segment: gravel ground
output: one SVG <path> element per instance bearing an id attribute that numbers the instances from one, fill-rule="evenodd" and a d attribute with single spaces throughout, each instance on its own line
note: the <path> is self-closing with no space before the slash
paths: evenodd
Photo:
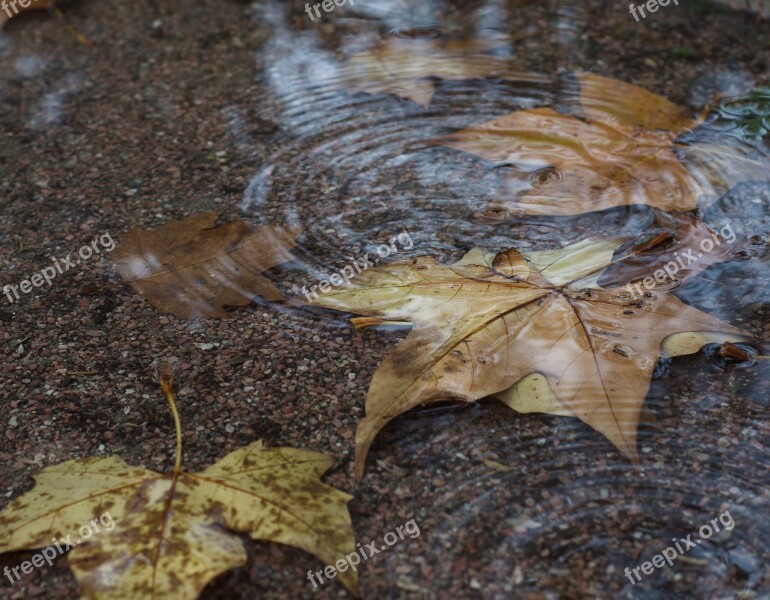
<path id="1" fill-rule="evenodd" d="M 0 369 L 0 508 L 32 487 L 31 475 L 45 466 L 85 456 L 120 455 L 126 462 L 160 470 L 173 467 L 174 427 L 153 372 L 157 360 L 174 357 L 184 366 L 177 377 L 177 397 L 183 421 L 186 469 L 198 470 L 251 441 L 323 451 L 338 459 L 325 481 L 355 495 L 351 508 L 358 541 L 374 540 L 414 517 L 422 535 L 401 542 L 364 566 L 361 585 L 365 598 L 770 598 L 768 526 L 768 362 L 746 369 L 722 370 L 702 354 L 675 360 L 653 384 L 640 434 L 641 468 L 630 467 L 600 436 L 574 420 L 538 415 L 518 417 L 496 401 L 421 409 L 397 419 L 377 438 L 363 482 L 353 480 L 353 440 L 373 371 L 404 333 L 352 330 L 322 310 L 289 311 L 265 303 L 238 310 L 230 320 L 189 323 L 164 315 L 120 283 L 107 256 L 87 262 L 13 304 L 0 297 L 0 337 L 5 356 Z M 232 0 L 105 2 L 78 0 L 64 6 L 70 21 L 95 43 L 84 47 L 45 12 L 19 16 L 0 35 L 0 252 L 3 283 L 15 283 L 108 231 L 117 242 L 132 226 L 153 227 L 204 210 L 221 210 L 223 220 L 245 217 L 265 223 L 284 216 L 240 210 L 247 185 L 281 141 L 280 104 L 266 82 L 262 50 L 273 34 L 256 4 Z M 522 6 L 507 25 L 518 33 L 517 58 L 526 69 L 551 74 L 587 69 L 641 85 L 686 106 L 699 107 L 718 90 L 741 89 L 770 81 L 770 23 L 696 3 L 664 9 L 635 24 L 625 3 L 548 1 Z M 202 598 L 349 598 L 338 583 L 313 592 L 305 573 L 323 568 L 319 560 L 291 547 L 247 541 L 249 563 L 209 584 Z M 715 273 L 728 289 L 751 276 L 764 294 L 743 299 L 693 297 L 694 304 L 769 339 L 766 248 L 749 261 Z M 622 573 L 728 509 L 737 525 L 696 550 L 673 570 L 663 569 L 633 587 Z M 78 585 L 63 559 L 14 585 L 0 584 L 0 598 L 78 598 Z M 291 14 L 297 32 L 316 26 L 332 41 L 348 23 L 336 13 L 317 26 L 307 22 L 298 2 Z M 444 24 L 460 23 L 470 3 L 432 6 Z M 322 189 L 310 187 L 292 201 L 309 208 L 321 200 Z M 730 207 L 761 199 L 765 188 L 740 191 Z M 26 552 L 0 556 L 0 569 L 30 558 Z M 758 233 L 769 234 L 765 220 L 738 212 Z M 276 281 L 293 277 L 277 268 Z"/>

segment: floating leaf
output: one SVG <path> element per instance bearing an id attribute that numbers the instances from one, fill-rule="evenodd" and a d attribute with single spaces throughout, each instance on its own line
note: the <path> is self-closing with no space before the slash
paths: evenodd
<path id="1" fill-rule="evenodd" d="M 113 253 L 119 274 L 137 291 L 146 297 L 159 310 L 184 318 L 208 317 L 225 318 L 230 315 L 224 307 L 249 305 L 258 295 L 270 300 L 282 300 L 282 296 L 273 283 L 261 274 L 275 265 L 292 260 L 291 251 L 300 232 L 300 228 L 269 226 L 253 227 L 240 220 L 213 227 L 218 214 L 214 212 L 205 212 L 190 216 L 180 221 L 171 222 L 156 230 L 132 229 Z"/>
<path id="2" fill-rule="evenodd" d="M 429 258 L 420 258 L 408 263 L 375 267 L 359 275 L 348 288 L 336 290 L 315 300 L 313 304 L 379 319 L 371 322 L 410 321 L 414 327 L 408 336 L 382 363 L 372 378 L 366 404 L 366 416 L 358 428 L 356 440 L 356 475 L 362 476 L 366 455 L 377 433 L 393 418 L 421 404 L 453 399 L 469 402 L 508 391 L 519 382 L 530 384 L 532 391 L 521 386 L 508 401 L 520 410 L 573 414 L 608 438 L 623 454 L 636 459 L 636 432 L 640 413 L 664 340 L 675 333 L 692 331 L 721 332 L 724 338 L 739 340 L 747 337 L 742 331 L 685 304 L 671 294 L 654 291 L 636 300 L 625 288 L 601 289 L 594 282 L 610 262 L 614 243 L 588 240 L 562 249 L 523 256 L 513 248 L 492 257 L 475 248 L 454 265 L 444 266 Z"/>
<path id="3" fill-rule="evenodd" d="M 685 116 L 681 109 L 664 98 L 632 85 L 591 74 L 583 74 L 578 77 L 581 85 L 581 117 L 560 113 L 546 107 L 514 112 L 483 124 L 437 139 L 439 143 L 499 163 L 511 164 L 530 173 L 530 188 L 515 202 L 503 201 L 506 207 L 529 214 L 570 215 L 627 205 L 643 204 L 669 211 L 695 209 L 700 196 L 707 191 L 690 174 L 674 152 L 676 136 L 698 124 Z"/>

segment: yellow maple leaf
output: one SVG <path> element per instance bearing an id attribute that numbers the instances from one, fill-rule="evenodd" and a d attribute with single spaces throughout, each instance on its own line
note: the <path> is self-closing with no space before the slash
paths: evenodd
<path id="1" fill-rule="evenodd" d="M 264 448 L 260 441 L 233 452 L 201 472 L 191 473 L 181 470 L 181 430 L 168 380 L 163 384 L 177 424 L 177 463 L 173 472 L 164 474 L 129 465 L 116 456 L 69 461 L 46 468 L 35 475 L 36 487 L 10 503 L 0 514 L 0 526 L 4 532 L 0 547 L 0 553 L 48 547 L 54 537 L 65 538 L 75 546 L 69 554 L 69 563 L 82 588 L 84 597 L 105 600 L 164 598 L 194 599 L 216 575 L 246 563 L 247 557 L 239 533 L 247 533 L 251 538 L 287 544 L 305 550 L 333 565 L 341 556 L 355 552 L 354 537 L 347 504 L 352 497 L 321 482 L 320 477 L 334 463 L 332 458 L 319 453 L 289 448 Z M 81 527 L 108 512 L 115 527 L 84 539 L 76 536 Z M 355 594 L 359 593 L 357 574 L 352 571 L 339 572 L 340 580 Z"/>

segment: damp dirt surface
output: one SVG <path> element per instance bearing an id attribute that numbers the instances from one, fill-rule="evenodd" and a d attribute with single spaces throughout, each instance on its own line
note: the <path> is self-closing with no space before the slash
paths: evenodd
<path id="1" fill-rule="evenodd" d="M 47 466 L 87 456 L 117 455 L 129 463 L 160 471 L 173 469 L 174 427 L 154 373 L 159 360 L 175 358 L 181 366 L 174 383 L 184 436 L 184 467 L 197 471 L 253 441 L 325 452 L 337 460 L 323 480 L 355 496 L 349 505 L 358 542 L 369 544 L 413 518 L 421 535 L 405 539 L 363 563 L 360 570 L 363 598 L 644 598 L 770 598 L 770 449 L 770 361 L 725 368 L 704 352 L 659 363 L 639 429 L 639 465 L 630 464 L 600 435 L 576 419 L 535 414 L 519 415 L 495 400 L 421 407 L 392 421 L 376 438 L 362 482 L 353 476 L 354 437 L 374 370 L 406 335 L 402 330 L 353 330 L 338 312 L 257 302 L 226 319 L 186 322 L 160 312 L 121 282 L 105 250 L 12 303 L 0 295 L 0 509 L 33 486 L 32 474 Z M 348 93 L 343 86 L 302 87 L 350 49 L 389 36 L 457 36 L 484 30 L 506 37 L 506 56 L 520 73 L 537 73 L 554 82 L 584 70 L 634 83 L 695 112 L 718 98 L 770 83 L 770 22 L 697 2 L 670 4 L 637 24 L 623 2 L 412 2 L 356 0 L 311 23 L 301 3 L 253 3 L 233 0 L 107 2 L 77 0 L 62 5 L 69 22 L 94 43 L 85 46 L 46 11 L 15 17 L 0 34 L 0 249 L 2 284 L 15 284 L 107 233 L 118 243 L 132 227 L 153 228 L 200 211 L 219 211 L 223 222 L 241 218 L 256 224 L 300 223 L 305 228 L 297 261 L 268 272 L 287 297 L 350 261 L 348 257 L 407 229 L 416 241 L 403 257 L 428 254 L 449 262 L 476 245 L 497 251 L 518 243 L 529 249 L 550 248 L 601 231 L 636 233 L 653 226 L 649 210 L 617 210 L 565 219 L 506 218 L 490 224 L 476 218 L 489 199 L 479 189 L 497 186 L 495 169 L 445 148 L 395 161 L 410 123 L 432 135 L 479 123 L 508 109 L 495 77 L 473 78 L 473 85 L 439 81 L 428 108 L 388 93 Z M 735 185 L 709 209 L 716 225 L 726 214 L 752 252 L 704 272 L 716 287 L 683 289 L 681 299 L 770 343 L 770 307 L 768 250 L 770 185 L 766 180 Z M 350 598 L 336 580 L 315 591 L 306 574 L 325 565 L 300 549 L 244 538 L 249 562 L 211 581 L 201 598 Z M 16 582 L 0 581 L 0 599 L 78 598 L 78 585 L 63 557 Z M 638 566 L 727 511 L 734 521 L 674 562 L 631 584 L 623 569 Z M 32 551 L 0 555 L 0 571 L 29 559 Z M 345 132 L 334 112 L 359 105 Z M 458 174 L 481 171 L 479 186 Z"/>

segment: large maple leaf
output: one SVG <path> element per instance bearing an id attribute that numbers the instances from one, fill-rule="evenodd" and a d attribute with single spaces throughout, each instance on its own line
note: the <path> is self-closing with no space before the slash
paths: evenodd
<path id="1" fill-rule="evenodd" d="M 520 110 L 485 123 L 437 139 L 437 143 L 477 155 L 489 161 L 511 164 L 530 173 L 530 188 L 514 201 L 502 198 L 504 206 L 529 214 L 569 215 L 627 205 L 644 204 L 665 210 L 690 210 L 696 207 L 700 196 L 708 191 L 688 171 L 675 152 L 677 136 L 699 124 L 684 114 L 683 110 L 664 98 L 627 83 L 590 74 L 580 74 L 578 78 L 581 88 L 581 116 L 563 114 L 546 107 L 529 110 Z"/>
<path id="2" fill-rule="evenodd" d="M 177 463 L 173 472 L 164 474 L 129 465 L 116 456 L 73 460 L 44 469 L 35 475 L 36 487 L 10 503 L 0 514 L 0 526 L 3 532 L 0 553 L 51 547 L 52 538 L 63 538 L 74 547 L 68 555 L 69 564 L 81 585 L 84 597 L 105 600 L 165 598 L 195 599 L 207 583 L 221 573 L 246 563 L 247 556 L 239 533 L 247 533 L 251 538 L 287 544 L 310 552 L 330 564 L 355 551 L 355 542 L 347 504 L 352 497 L 319 481 L 334 460 L 320 453 L 288 448 L 264 448 L 260 441 L 235 451 L 201 472 L 193 473 L 181 470 L 181 429 L 168 382 L 163 385 L 177 423 Z M 356 572 L 340 571 L 340 579 L 355 595 L 359 592 Z M 102 521 L 106 513 L 114 526 L 106 531 L 83 533 L 84 528 Z"/>
<path id="3" fill-rule="evenodd" d="M 313 304 L 367 316 L 353 320 L 358 327 L 385 322 L 411 322 L 414 326 L 405 340 L 381 364 L 374 375 L 368 393 L 365 418 L 358 427 L 356 439 L 356 475 L 363 475 L 366 455 L 377 433 L 392 419 L 417 405 L 450 399 L 471 401 L 504 392 L 533 374 L 540 373 L 554 397 L 541 397 L 542 411 L 575 415 L 608 438 L 626 456 L 636 459 L 636 433 L 640 411 L 665 338 L 681 332 L 717 332 L 716 340 L 745 340 L 745 333 L 682 302 L 670 293 L 651 291 L 636 299 L 627 288 L 600 289 L 595 280 L 610 262 L 615 243 L 588 240 L 557 251 L 534 253 L 525 258 L 515 248 L 491 257 L 476 248 L 454 265 L 440 265 L 432 257 L 374 268 L 359 274 L 349 288 L 341 288 L 314 300 Z M 692 345 L 678 353 L 696 352 L 701 345 Z M 518 396 L 527 395 L 526 390 L 518 389 Z"/>
<path id="4" fill-rule="evenodd" d="M 182 220 L 170 222 L 156 230 L 132 229 L 113 253 L 119 274 L 137 291 L 146 297 L 158 309 L 183 318 L 207 317 L 228 318 L 227 306 L 246 306 L 258 296 L 271 300 L 279 300 L 283 298 L 276 286 L 262 273 L 275 265 L 292 260 L 291 250 L 301 230 L 295 227 L 264 226 L 252 227 L 240 219 L 214 227 L 217 212 L 206 212 L 192 215 Z"/>

